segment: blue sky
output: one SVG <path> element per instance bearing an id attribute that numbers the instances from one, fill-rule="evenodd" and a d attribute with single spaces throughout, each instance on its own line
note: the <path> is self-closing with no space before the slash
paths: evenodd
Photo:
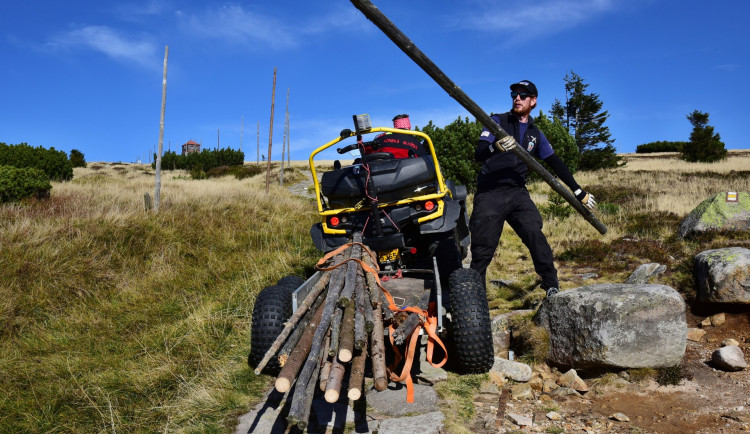
<path id="1" fill-rule="evenodd" d="M 231 3 L 163 0 L 109 2 L 93 1 L 26 0 L 0 3 L 0 142 L 80 150 L 88 161 L 132 162 L 147 155 L 158 143 L 164 49 L 169 46 L 164 147 L 176 150 L 190 138 L 208 147 L 242 147 L 248 161 L 255 161 L 258 140 L 261 154 L 267 154 L 274 66 L 277 72 L 272 159 L 280 159 L 288 88 L 292 160 L 306 159 L 310 151 L 350 127 L 352 114 L 369 113 L 375 126 L 390 126 L 394 114 L 410 113 L 413 125 L 423 126 L 430 120 L 440 127 L 468 114 L 347 0 L 235 2 Z M 538 1 L 440 0 L 374 0 L 374 4 L 487 113 L 510 109 L 509 83 L 523 79 L 535 81 L 540 93 L 538 108 L 546 112 L 556 98 L 564 100 L 564 76 L 571 70 L 582 76 L 610 113 L 608 125 L 619 152 L 634 152 L 636 145 L 658 140 L 687 140 L 692 129 L 685 116 L 694 110 L 704 111 L 729 149 L 750 149 L 746 133 L 750 95 L 750 1 L 722 0 L 711 3 L 689 0 L 542 0 Z"/>

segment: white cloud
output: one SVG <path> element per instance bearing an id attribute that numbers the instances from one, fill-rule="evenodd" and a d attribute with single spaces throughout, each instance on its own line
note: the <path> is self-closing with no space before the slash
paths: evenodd
<path id="1" fill-rule="evenodd" d="M 46 46 L 57 49 L 82 47 L 102 53 L 117 61 L 128 63 L 133 63 L 144 66 L 152 66 L 157 65 L 154 61 L 158 56 L 155 44 L 146 40 L 137 40 L 124 36 L 114 29 L 107 26 L 87 26 L 71 31 L 49 42 Z"/>
<path id="2" fill-rule="evenodd" d="M 183 20 L 192 35 L 222 40 L 249 46 L 259 46 L 280 49 L 293 47 L 306 43 L 309 37 L 330 32 L 332 28 L 338 29 L 355 27 L 363 27 L 367 24 L 361 14 L 348 8 L 340 8 L 330 11 L 326 15 L 313 17 L 307 16 L 300 22 L 292 22 L 286 16 L 282 18 L 245 8 L 240 5 L 228 4 L 215 9 L 211 9 L 198 14 L 191 14 L 185 11 L 177 11 L 176 16 Z M 295 15 L 289 15 L 294 19 Z"/>
<path id="3" fill-rule="evenodd" d="M 476 29 L 492 32 L 510 33 L 518 31 L 523 33 L 524 37 L 552 33 L 573 27 L 614 9 L 617 1 L 613 0 L 546 0 L 539 2 L 516 1 L 504 2 L 500 5 L 494 1 L 485 1 L 479 2 L 470 15 L 459 15 L 455 22 L 456 26 L 463 29 Z"/>

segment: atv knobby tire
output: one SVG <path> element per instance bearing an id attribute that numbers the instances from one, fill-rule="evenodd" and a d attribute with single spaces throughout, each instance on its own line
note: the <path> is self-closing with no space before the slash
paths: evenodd
<path id="1" fill-rule="evenodd" d="M 287 275 L 278 280 L 277 286 L 285 287 L 291 290 L 290 292 L 294 292 L 298 287 L 302 285 L 305 281 L 304 279 L 298 276 L 294 275 Z"/>
<path id="2" fill-rule="evenodd" d="M 485 373 L 490 370 L 494 362 L 494 349 L 488 303 L 481 275 L 473 269 L 467 268 L 462 268 L 453 272 L 449 277 L 450 293 L 450 311 L 451 315 L 450 330 L 451 341 L 450 346 L 449 360 L 453 359 L 453 365 L 458 372 L 470 374 Z"/>
<path id="3" fill-rule="evenodd" d="M 284 323 L 292 314 L 291 290 L 283 286 L 274 285 L 264 289 L 258 294 L 254 306 L 251 325 L 251 345 L 248 362 L 251 367 L 255 367 L 263 358 L 283 329 Z M 281 368 L 276 357 L 272 358 L 261 372 L 272 375 L 278 374 Z"/>

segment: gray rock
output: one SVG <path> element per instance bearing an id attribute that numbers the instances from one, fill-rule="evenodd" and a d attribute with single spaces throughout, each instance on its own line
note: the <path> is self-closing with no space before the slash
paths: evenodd
<path id="1" fill-rule="evenodd" d="M 437 411 L 415 416 L 390 419 L 386 419 L 380 422 L 378 434 L 400 434 L 418 432 L 428 434 L 439 434 L 443 429 L 443 425 L 444 416 L 442 412 Z"/>
<path id="2" fill-rule="evenodd" d="M 533 422 L 532 418 L 528 416 L 514 413 L 506 413 L 506 417 L 515 424 L 522 427 L 527 426 L 532 426 Z"/>
<path id="3" fill-rule="evenodd" d="M 744 359 L 744 354 L 739 346 L 725 346 L 713 352 L 711 360 L 717 366 L 722 369 L 730 371 L 739 371 L 744 369 L 748 366 Z"/>
<path id="4" fill-rule="evenodd" d="M 532 372 L 532 368 L 526 364 L 509 360 L 503 359 L 499 357 L 494 357 L 494 363 L 490 371 L 493 371 L 501 375 L 506 378 L 509 378 L 515 381 L 522 382 L 527 382 L 531 380 Z"/>
<path id="5" fill-rule="evenodd" d="M 491 327 L 493 334 L 500 331 L 505 331 L 509 330 L 510 325 L 510 321 L 513 317 L 517 316 L 528 315 L 534 311 L 530 309 L 524 309 L 520 310 L 517 310 L 498 315 L 492 318 Z"/>
<path id="6" fill-rule="evenodd" d="M 697 255 L 694 262 L 698 299 L 704 302 L 727 303 L 737 303 L 750 304 L 750 249 L 736 247 L 725 248 L 705 251 Z"/>
<path id="7" fill-rule="evenodd" d="M 419 368 L 420 372 L 416 375 L 418 379 L 432 384 L 447 380 L 447 372 L 443 369 L 432 366 L 426 359 L 426 351 L 419 351 Z"/>
<path id="8" fill-rule="evenodd" d="M 414 403 L 407 403 L 406 390 L 405 385 L 390 383 L 388 389 L 379 392 L 373 388 L 366 393 L 366 403 L 377 413 L 386 416 L 400 416 L 421 414 L 438 411 L 438 398 L 437 394 L 433 388 L 428 386 L 416 384 L 414 386 Z"/>
<path id="9" fill-rule="evenodd" d="M 677 233 L 680 239 L 693 234 L 714 230 L 743 230 L 750 229 L 750 194 L 746 192 L 735 192 L 734 201 L 729 200 L 733 197 L 727 192 L 721 192 L 705 200 L 694 209 L 682 222 Z"/>
<path id="10" fill-rule="evenodd" d="M 643 284 L 648 283 L 655 277 L 661 274 L 666 270 L 666 266 L 661 264 L 655 263 L 647 263 L 639 266 L 628 278 L 624 283 L 631 284 Z"/>
<path id="11" fill-rule="evenodd" d="M 685 351 L 687 330 L 684 300 L 674 289 L 663 285 L 598 284 L 567 290 L 545 300 L 534 320 L 549 333 L 549 344 L 548 361 L 556 364 L 578 368 L 595 367 L 624 368 L 650 368 L 674 366 L 680 363 Z"/>

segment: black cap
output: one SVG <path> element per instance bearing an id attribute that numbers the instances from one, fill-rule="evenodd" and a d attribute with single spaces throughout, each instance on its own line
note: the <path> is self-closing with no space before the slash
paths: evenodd
<path id="1" fill-rule="evenodd" d="M 520 82 L 514 83 L 510 85 L 510 91 L 525 91 L 531 94 L 536 97 L 538 97 L 538 92 L 536 86 L 531 81 L 527 80 L 521 80 Z"/>

